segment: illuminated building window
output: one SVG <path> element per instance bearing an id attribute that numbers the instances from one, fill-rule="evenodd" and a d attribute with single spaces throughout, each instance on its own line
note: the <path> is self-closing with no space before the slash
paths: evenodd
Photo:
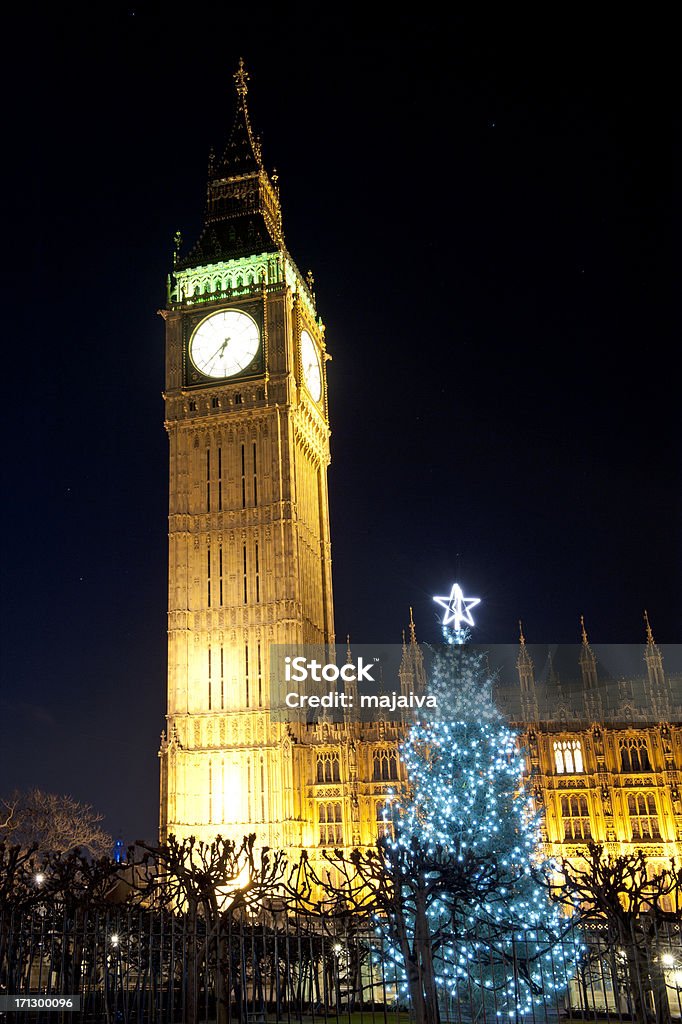
<path id="1" fill-rule="evenodd" d="M 317 755 L 317 770 L 316 775 L 318 783 L 340 782 L 340 765 L 338 755 L 333 753 L 322 753 Z"/>
<path id="2" fill-rule="evenodd" d="M 394 838 L 394 828 L 391 816 L 390 802 L 383 800 L 377 803 L 376 810 L 377 834 L 378 838 L 387 837 Z"/>
<path id="3" fill-rule="evenodd" d="M 373 781 L 394 780 L 398 779 L 397 760 L 395 753 L 387 750 L 379 750 L 374 753 L 373 760 Z"/>
<path id="4" fill-rule="evenodd" d="M 558 774 L 568 773 L 566 774 L 582 773 L 584 769 L 581 741 L 577 740 L 565 740 L 561 741 L 554 741 L 553 745 L 556 771 Z"/>
<path id="5" fill-rule="evenodd" d="M 653 794 L 628 795 L 628 810 L 632 832 L 632 840 L 660 838 L 660 832 L 655 798 Z"/>
<path id="6" fill-rule="evenodd" d="M 629 737 L 620 740 L 621 771 L 626 772 L 647 772 L 651 770 L 646 739 L 639 737 Z"/>
<path id="7" fill-rule="evenodd" d="M 561 797 L 561 810 L 564 827 L 564 840 L 585 840 L 591 838 L 591 831 L 587 797 L 578 795 Z"/>
<path id="8" fill-rule="evenodd" d="M 256 444 L 254 441 L 253 446 L 253 486 L 254 506 L 258 506 L 257 478 L 257 451 Z"/>
<path id="9" fill-rule="evenodd" d="M 323 846 L 338 846 L 343 844 L 342 808 L 340 802 L 319 803 L 319 843 Z"/>
<path id="10" fill-rule="evenodd" d="M 220 446 L 218 449 L 218 510 L 222 512 L 222 449 Z"/>

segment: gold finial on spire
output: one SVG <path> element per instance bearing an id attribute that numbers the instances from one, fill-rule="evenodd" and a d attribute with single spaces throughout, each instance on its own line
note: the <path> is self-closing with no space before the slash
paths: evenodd
<path id="1" fill-rule="evenodd" d="M 347 663 L 351 663 L 352 659 L 351 645 L 350 640 L 350 634 L 347 634 L 347 652 L 346 650 L 347 658 Z"/>
<path id="2" fill-rule="evenodd" d="M 586 631 L 584 619 L 584 615 L 581 615 L 580 618 L 581 634 L 582 642 L 584 646 L 588 646 L 589 640 L 588 642 L 588 637 Z"/>
<path id="3" fill-rule="evenodd" d="M 644 619 L 646 626 L 647 643 L 650 645 L 654 645 L 655 642 L 649 619 L 647 610 L 645 608 L 644 613 Z"/>
<path id="4" fill-rule="evenodd" d="M 236 86 L 237 93 L 242 99 L 246 96 L 248 89 L 247 85 L 249 78 L 248 72 L 246 71 L 243 58 L 240 57 L 237 71 L 233 76 Z"/>
<path id="5" fill-rule="evenodd" d="M 416 630 L 414 621 L 413 616 L 413 610 L 411 605 L 409 610 L 410 614 L 410 619 L 409 623 L 410 633 L 410 637 L 411 643 L 415 644 L 417 643 L 416 634 Z"/>
<path id="6" fill-rule="evenodd" d="M 518 620 L 519 628 L 519 635 L 520 633 L 519 641 L 521 646 L 525 646 L 526 642 L 525 637 L 523 631 L 522 620 Z"/>

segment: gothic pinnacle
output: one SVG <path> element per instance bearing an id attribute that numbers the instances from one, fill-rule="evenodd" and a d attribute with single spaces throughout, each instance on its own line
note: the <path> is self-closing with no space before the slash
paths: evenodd
<path id="1" fill-rule="evenodd" d="M 652 645 L 655 643 L 653 634 L 649 619 L 647 610 L 645 608 L 643 617 L 646 625 L 647 644 Z"/>
<path id="2" fill-rule="evenodd" d="M 235 82 L 237 94 L 242 100 L 247 96 L 249 76 L 245 68 L 243 57 L 240 58 L 237 72 L 232 76 Z"/>
<path id="3" fill-rule="evenodd" d="M 410 619 L 409 623 L 410 635 L 410 641 L 413 645 L 417 643 L 416 634 L 416 629 L 413 617 L 413 609 L 410 605 Z"/>
<path id="4" fill-rule="evenodd" d="M 584 646 L 588 646 L 589 643 L 588 638 L 586 631 L 584 619 L 584 615 L 581 615 L 580 618 L 581 634 L 582 642 Z"/>

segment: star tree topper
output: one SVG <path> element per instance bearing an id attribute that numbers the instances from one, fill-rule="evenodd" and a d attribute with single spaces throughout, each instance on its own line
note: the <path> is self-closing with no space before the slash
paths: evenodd
<path id="1" fill-rule="evenodd" d="M 438 603 L 446 610 L 442 620 L 442 625 L 446 626 L 454 622 L 454 631 L 461 632 L 462 622 L 473 627 L 474 621 L 471 615 L 471 609 L 480 603 L 480 598 L 465 598 L 459 584 L 454 583 L 449 596 L 434 596 L 433 600 Z"/>

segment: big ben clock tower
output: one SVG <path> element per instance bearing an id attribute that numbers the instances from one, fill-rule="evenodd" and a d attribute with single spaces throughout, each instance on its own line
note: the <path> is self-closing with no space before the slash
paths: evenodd
<path id="1" fill-rule="evenodd" d="M 276 177 L 267 175 L 247 111 L 247 74 L 241 61 L 236 78 L 237 112 L 223 155 L 210 157 L 205 222 L 198 240 L 184 252 L 177 246 L 166 311 L 166 425 L 170 448 L 168 676 L 167 728 L 161 744 L 161 833 L 210 839 L 219 833 L 237 838 L 255 831 L 259 842 L 278 847 L 304 844 L 306 819 L 291 729 L 269 719 L 269 645 L 334 644 L 327 474 L 330 459 L 324 330 L 309 282 L 303 279 L 285 247 Z"/>

